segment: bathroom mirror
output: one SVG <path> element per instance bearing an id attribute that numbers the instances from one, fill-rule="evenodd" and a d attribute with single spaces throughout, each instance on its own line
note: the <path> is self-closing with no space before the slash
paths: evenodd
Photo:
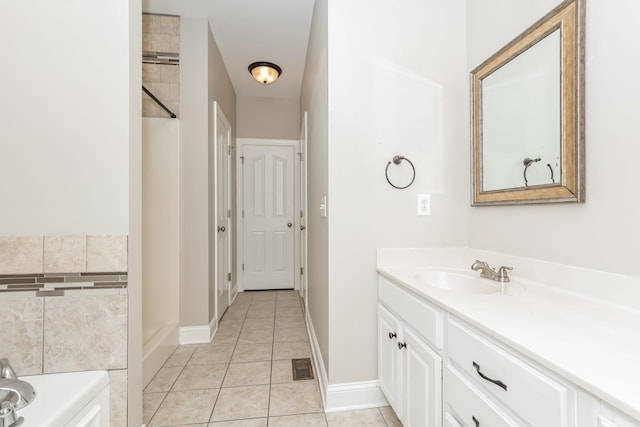
<path id="1" fill-rule="evenodd" d="M 471 72 L 472 128 L 472 206 L 508 204 L 563 202 L 584 202 L 584 0 L 565 1 Z"/>

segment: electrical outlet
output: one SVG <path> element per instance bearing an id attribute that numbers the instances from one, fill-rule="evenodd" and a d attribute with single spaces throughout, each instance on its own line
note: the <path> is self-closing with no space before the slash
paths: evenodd
<path id="1" fill-rule="evenodd" d="M 430 199 L 430 195 L 428 194 L 419 194 L 417 198 L 417 215 L 422 216 L 426 216 L 430 215 L 431 207 Z"/>

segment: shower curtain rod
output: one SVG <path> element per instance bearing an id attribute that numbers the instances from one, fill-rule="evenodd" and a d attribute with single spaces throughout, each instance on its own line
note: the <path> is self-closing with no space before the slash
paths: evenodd
<path id="1" fill-rule="evenodd" d="M 172 112 L 155 96 L 146 88 L 142 84 L 142 89 L 144 93 L 145 93 L 155 102 L 164 110 L 169 114 L 171 118 L 176 118 L 176 115 Z"/>

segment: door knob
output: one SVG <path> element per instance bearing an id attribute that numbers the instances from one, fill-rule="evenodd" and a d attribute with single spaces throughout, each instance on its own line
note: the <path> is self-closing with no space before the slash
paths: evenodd
<path id="1" fill-rule="evenodd" d="M 300 227 L 301 232 L 302 230 L 303 232 L 306 228 L 306 226 L 302 225 Z"/>
<path id="2" fill-rule="evenodd" d="M 287 227 L 291 228 L 293 224 L 290 222 L 288 222 L 287 225 Z"/>
<path id="3" fill-rule="evenodd" d="M 225 232 L 226 230 L 225 226 L 218 226 L 218 232 Z"/>

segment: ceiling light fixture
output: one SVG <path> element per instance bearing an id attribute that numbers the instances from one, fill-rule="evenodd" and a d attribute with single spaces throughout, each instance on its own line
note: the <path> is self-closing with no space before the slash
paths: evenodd
<path id="1" fill-rule="evenodd" d="M 258 62 L 255 62 L 249 65 L 248 69 L 251 74 L 256 81 L 262 84 L 267 85 L 274 83 L 279 77 L 282 73 L 282 69 L 277 65 L 269 62 L 262 61 Z"/>

